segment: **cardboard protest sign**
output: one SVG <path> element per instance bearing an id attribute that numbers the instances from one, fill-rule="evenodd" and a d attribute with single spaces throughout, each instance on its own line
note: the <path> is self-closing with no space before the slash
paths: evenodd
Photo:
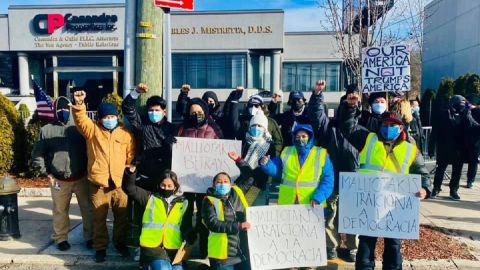
<path id="1" fill-rule="evenodd" d="M 250 222 L 252 227 L 247 231 L 250 257 L 250 262 L 252 270 L 274 269 L 281 269 L 295 267 L 305 267 L 322 266 L 327 265 L 325 234 L 325 224 L 322 207 L 313 208 L 308 205 L 284 205 L 280 206 L 265 206 L 251 207 L 247 209 L 247 221 Z"/>
<path id="2" fill-rule="evenodd" d="M 420 199 L 414 195 L 421 189 L 421 175 L 387 174 L 380 173 L 376 174 L 346 173 L 340 173 L 339 222 L 339 232 L 344 233 L 361 235 L 402 239 L 419 239 L 419 211 Z"/>
<path id="3" fill-rule="evenodd" d="M 362 92 L 365 93 L 381 92 L 404 91 L 411 91 L 410 56 L 411 45 L 391 45 L 393 46 L 362 48 Z"/>
<path id="4" fill-rule="evenodd" d="M 234 161 L 229 158 L 227 152 L 234 151 L 241 154 L 241 141 L 213 139 L 202 139 L 196 138 L 176 137 L 177 143 L 173 144 L 172 151 L 172 169 L 177 175 L 183 192 L 205 193 L 208 187 L 212 186 L 213 177 L 220 172 L 227 172 L 234 181 L 238 177 L 240 173 Z"/>

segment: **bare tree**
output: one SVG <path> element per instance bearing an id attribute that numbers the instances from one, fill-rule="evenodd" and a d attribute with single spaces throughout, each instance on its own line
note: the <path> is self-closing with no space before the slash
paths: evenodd
<path id="1" fill-rule="evenodd" d="M 423 23 L 425 18 L 424 7 L 426 0 L 326 0 L 318 3 L 319 7 L 324 10 L 327 23 L 323 23 L 323 28 L 334 33 L 337 47 L 340 54 L 344 59 L 346 69 L 348 73 L 348 84 L 354 81 L 361 82 L 361 70 L 362 67 L 360 59 L 362 48 L 374 46 L 387 46 L 392 44 L 405 43 L 411 44 L 416 54 L 415 56 L 419 66 L 415 68 L 415 76 L 421 76 L 421 51 L 423 39 Z M 418 77 L 413 79 L 418 83 L 422 80 Z"/>

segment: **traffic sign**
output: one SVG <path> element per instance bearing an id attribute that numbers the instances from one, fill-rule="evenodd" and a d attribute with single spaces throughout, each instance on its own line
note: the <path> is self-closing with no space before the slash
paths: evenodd
<path id="1" fill-rule="evenodd" d="M 194 9 L 194 0 L 155 0 L 155 5 L 157 6 L 166 7 L 183 9 L 192 10 Z"/>

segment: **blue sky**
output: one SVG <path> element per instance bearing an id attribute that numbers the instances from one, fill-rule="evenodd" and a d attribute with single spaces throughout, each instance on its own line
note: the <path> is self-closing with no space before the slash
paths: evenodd
<path id="1" fill-rule="evenodd" d="M 323 30 L 320 23 L 324 13 L 318 8 L 318 4 L 316 0 L 195 0 L 195 10 L 199 11 L 208 10 L 231 10 L 254 9 L 285 9 L 285 31 L 316 31 Z M 25 5 L 34 4 L 43 5 L 52 4 L 105 3 L 123 3 L 125 0 L 0 0 L 0 14 L 4 14 L 8 13 L 8 5 Z"/>

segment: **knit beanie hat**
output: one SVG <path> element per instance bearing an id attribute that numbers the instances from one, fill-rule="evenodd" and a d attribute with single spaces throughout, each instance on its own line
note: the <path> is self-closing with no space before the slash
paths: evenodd
<path id="1" fill-rule="evenodd" d="M 113 115 L 118 116 L 118 112 L 116 107 L 114 104 L 110 103 L 101 103 L 98 108 L 98 119 L 100 119 L 108 115 Z"/>
<path id="2" fill-rule="evenodd" d="M 254 124 L 259 125 L 265 128 L 265 131 L 268 130 L 268 118 L 264 115 L 263 111 L 257 111 L 257 113 L 252 117 L 250 121 L 249 126 L 256 125 Z"/>
<path id="3" fill-rule="evenodd" d="M 261 96 L 257 95 L 254 95 L 250 96 L 250 97 L 248 101 L 249 104 L 254 104 L 263 105 L 263 98 Z"/>

